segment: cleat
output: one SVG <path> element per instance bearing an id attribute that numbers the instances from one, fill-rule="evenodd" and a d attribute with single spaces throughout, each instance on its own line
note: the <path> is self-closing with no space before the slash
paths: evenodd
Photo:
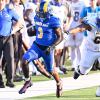
<path id="1" fill-rule="evenodd" d="M 65 74 L 67 74 L 67 68 L 63 67 L 60 67 L 60 70 Z"/>
<path id="2" fill-rule="evenodd" d="M 60 83 L 57 83 L 56 96 L 58 99 L 62 94 L 62 88 L 63 90 L 62 85 L 62 81 L 58 82 Z"/>
<path id="3" fill-rule="evenodd" d="M 29 81 L 27 81 L 25 82 L 23 87 L 19 90 L 19 94 L 21 94 L 25 93 L 28 88 L 32 86 L 32 83 L 30 79 Z"/>
<path id="4" fill-rule="evenodd" d="M 73 78 L 76 79 L 81 75 L 75 71 L 74 72 Z"/>
<path id="5" fill-rule="evenodd" d="M 4 82 L 0 81 L 0 88 L 5 88 Z"/>
<path id="6" fill-rule="evenodd" d="M 9 81 L 7 81 L 6 86 L 12 88 L 16 87 L 15 86 L 13 82 Z"/>

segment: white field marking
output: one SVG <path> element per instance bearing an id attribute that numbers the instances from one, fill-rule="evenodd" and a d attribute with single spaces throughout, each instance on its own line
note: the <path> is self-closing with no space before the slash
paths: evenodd
<path id="1" fill-rule="evenodd" d="M 14 88 L 9 88 L 7 87 L 2 89 L 1 87 L 0 90 L 0 100 L 14 100 L 23 99 L 25 98 L 38 96 L 48 94 L 57 92 L 56 91 L 56 84 L 54 80 L 49 80 L 51 81 L 45 81 L 33 83 L 33 86 L 27 89 L 26 93 L 22 94 L 18 94 L 18 92 L 22 86 L 23 85 L 17 86 Z M 71 77 L 66 78 L 62 78 L 63 86 L 63 91 L 76 90 L 74 89 L 86 88 L 100 85 L 100 73 L 95 73 L 97 74 L 93 74 L 81 76 L 76 80 L 75 80 Z"/>

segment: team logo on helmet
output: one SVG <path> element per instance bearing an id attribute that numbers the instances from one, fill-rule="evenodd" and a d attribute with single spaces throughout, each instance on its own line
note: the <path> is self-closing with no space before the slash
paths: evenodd
<path id="1" fill-rule="evenodd" d="M 37 12 L 37 16 L 41 18 L 49 18 L 51 14 L 52 8 L 49 1 L 43 1 L 45 2 L 41 2 L 38 8 Z"/>

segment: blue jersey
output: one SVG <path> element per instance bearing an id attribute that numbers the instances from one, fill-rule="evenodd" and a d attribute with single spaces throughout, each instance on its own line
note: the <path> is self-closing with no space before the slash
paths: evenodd
<path id="1" fill-rule="evenodd" d="M 83 18 L 87 16 L 92 13 L 96 13 L 100 12 L 100 7 L 98 5 L 94 10 L 90 7 L 85 7 L 82 11 L 80 17 Z"/>
<path id="2" fill-rule="evenodd" d="M 100 7 L 98 6 L 94 9 L 93 9 L 90 7 L 84 7 L 80 15 L 80 18 L 84 19 L 82 18 L 86 17 L 88 17 L 92 18 L 97 12 L 100 16 Z M 84 35 L 87 36 L 87 32 L 85 30 Z"/>
<path id="3" fill-rule="evenodd" d="M 51 17 L 45 20 L 40 19 L 38 16 L 35 16 L 34 20 L 35 19 L 36 36 L 36 43 L 37 43 L 44 46 L 48 46 L 52 45 L 57 38 L 57 37 L 54 31 L 54 28 L 61 27 L 60 25 L 60 21 L 59 18 L 53 17 L 55 16 L 49 16 Z"/>
<path id="4" fill-rule="evenodd" d="M 8 6 L 7 6 L 2 10 L 0 12 L 0 35 L 3 36 L 9 36 L 11 32 L 12 28 L 12 20 L 17 21 L 19 20 L 19 16 L 15 13 L 16 12 L 11 9 L 10 10 Z"/>

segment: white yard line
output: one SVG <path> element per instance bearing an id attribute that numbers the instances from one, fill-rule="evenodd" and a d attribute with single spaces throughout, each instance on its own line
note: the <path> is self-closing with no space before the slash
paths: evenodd
<path id="1" fill-rule="evenodd" d="M 54 80 L 50 80 L 52 81 L 38 82 L 32 84 L 34 85 L 25 92 L 27 93 L 22 94 L 18 94 L 18 90 L 22 87 L 20 86 L 18 86 L 14 88 L 9 88 L 7 87 L 2 89 L 1 87 L 0 90 L 0 100 L 14 100 L 21 99 L 29 97 L 38 96 L 46 94 L 55 93 L 56 89 L 56 84 Z M 77 89 L 89 87 L 100 85 L 100 73 L 95 73 L 97 74 L 93 74 L 81 76 L 76 80 L 75 81 L 72 77 L 64 78 L 62 79 L 63 83 L 63 91 L 67 91 Z"/>

